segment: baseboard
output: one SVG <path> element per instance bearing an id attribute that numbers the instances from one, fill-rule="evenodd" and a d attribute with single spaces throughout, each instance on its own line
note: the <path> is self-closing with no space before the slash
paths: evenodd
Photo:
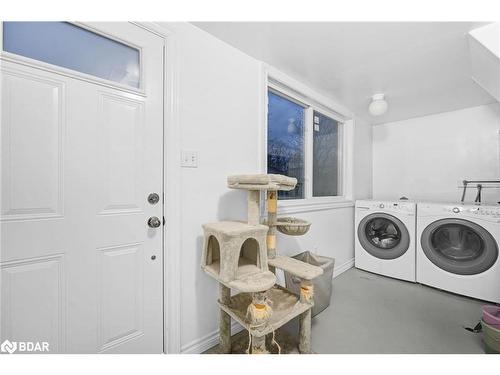
<path id="1" fill-rule="evenodd" d="M 334 267 L 333 278 L 337 277 L 338 276 L 351 268 L 355 267 L 354 266 L 354 258 L 351 259 L 339 265 Z"/>
<path id="2" fill-rule="evenodd" d="M 218 344 L 219 340 L 219 331 L 218 329 L 199 339 L 193 341 L 181 347 L 181 354 L 200 354 Z M 233 335 L 243 330 L 243 327 L 235 321 L 232 321 L 231 331 Z"/>
<path id="3" fill-rule="evenodd" d="M 181 347 L 181 354 L 200 354 L 218 344 L 219 338 L 219 331 L 217 330 L 199 339 L 193 341 Z M 349 260 L 335 267 L 334 266 L 333 279 L 354 266 L 354 258 Z M 243 330 L 243 327 L 233 320 L 231 330 L 233 335 Z"/>

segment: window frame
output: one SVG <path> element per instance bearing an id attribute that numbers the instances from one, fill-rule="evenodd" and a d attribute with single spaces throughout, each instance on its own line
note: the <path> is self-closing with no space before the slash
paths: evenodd
<path id="1" fill-rule="evenodd" d="M 270 67 L 266 67 L 264 90 L 264 109 L 263 118 L 264 122 L 262 151 L 262 170 L 267 174 L 267 145 L 268 123 L 268 90 L 304 107 L 305 124 L 304 125 L 304 198 L 279 200 L 280 213 L 290 213 L 314 211 L 326 209 L 349 207 L 353 207 L 352 194 L 352 164 L 353 134 L 354 122 L 350 113 L 344 110 L 330 100 L 313 91 L 306 86 L 277 71 Z M 340 195 L 316 197 L 313 196 L 313 131 L 314 111 L 331 118 L 339 123 L 339 156 L 340 162 L 338 167 Z"/>

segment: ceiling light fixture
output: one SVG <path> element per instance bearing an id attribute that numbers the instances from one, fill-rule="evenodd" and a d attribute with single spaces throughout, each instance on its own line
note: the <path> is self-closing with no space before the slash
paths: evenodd
<path id="1" fill-rule="evenodd" d="M 369 106 L 369 110 L 370 114 L 374 116 L 378 116 L 382 115 L 387 111 L 388 105 L 387 101 L 384 98 L 384 94 L 380 93 L 372 96 L 372 100 Z"/>

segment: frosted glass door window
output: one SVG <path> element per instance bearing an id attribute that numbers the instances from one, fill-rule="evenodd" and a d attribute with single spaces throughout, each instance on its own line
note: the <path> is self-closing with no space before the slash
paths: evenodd
<path id="1" fill-rule="evenodd" d="M 339 125 L 337 121 L 318 112 L 314 111 L 313 116 L 313 125 L 314 129 L 313 134 L 313 197 L 332 196 L 336 196 L 341 194 L 339 187 L 339 154 Z"/>
<path id="2" fill-rule="evenodd" d="M 72 24 L 64 22 L 3 22 L 3 47 L 4 51 L 84 73 L 137 88 L 140 86 L 140 54 L 139 50 Z"/>

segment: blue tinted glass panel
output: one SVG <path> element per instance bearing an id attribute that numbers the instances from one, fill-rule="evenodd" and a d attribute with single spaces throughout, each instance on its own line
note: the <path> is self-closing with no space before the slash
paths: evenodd
<path id="1" fill-rule="evenodd" d="M 304 198 L 304 107 L 290 100 L 269 91 L 268 96 L 268 134 L 267 157 L 268 173 L 284 175 L 297 178 L 298 181 L 295 189 L 287 192 L 279 191 L 279 199 L 297 199 Z"/>
<path id="2" fill-rule="evenodd" d="M 139 88 L 140 66 L 140 57 L 139 50 L 66 22 L 3 22 L 3 49 L 8 52 L 73 70 L 134 87 Z"/>
<path id="3" fill-rule="evenodd" d="M 314 111 L 313 116 L 313 125 L 314 129 L 313 134 L 313 196 L 317 197 L 326 196 L 334 196 L 339 195 L 339 180 L 338 176 L 339 172 L 339 126 L 338 122 L 318 112 Z"/>

